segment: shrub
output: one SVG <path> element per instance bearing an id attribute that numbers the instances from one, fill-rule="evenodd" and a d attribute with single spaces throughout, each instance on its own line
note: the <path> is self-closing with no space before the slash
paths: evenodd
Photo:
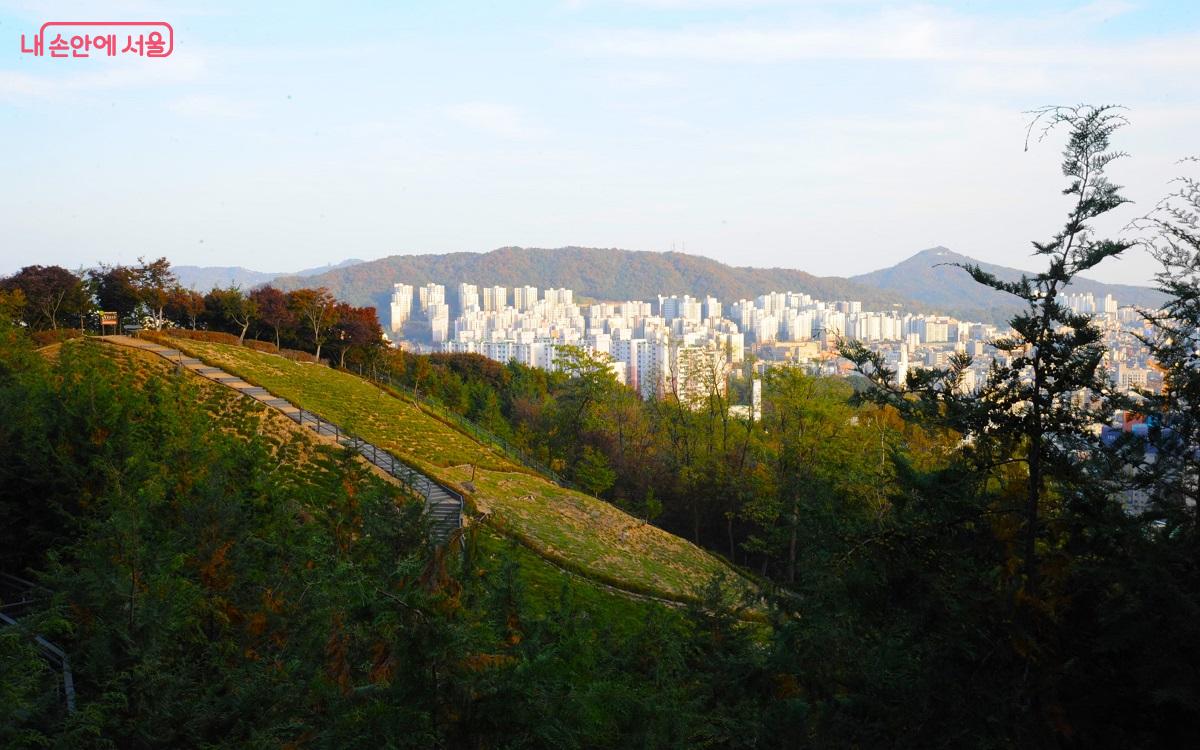
<path id="1" fill-rule="evenodd" d="M 308 363 L 316 363 L 317 361 L 314 355 L 310 353 L 298 350 L 288 349 L 279 349 L 278 354 L 293 361 Z"/>
<path id="2" fill-rule="evenodd" d="M 238 341 L 238 336 L 223 332 L 199 330 L 171 329 L 168 334 L 173 337 L 215 343 L 237 345 Z"/>
<path id="3" fill-rule="evenodd" d="M 250 339 L 246 339 L 243 344 L 245 346 L 256 351 L 267 353 L 278 353 L 279 350 L 273 343 Z"/>
<path id="4" fill-rule="evenodd" d="M 36 346 L 47 346 L 83 336 L 83 330 L 72 328 L 58 328 L 60 329 L 37 331 L 32 332 L 31 336 Z"/>

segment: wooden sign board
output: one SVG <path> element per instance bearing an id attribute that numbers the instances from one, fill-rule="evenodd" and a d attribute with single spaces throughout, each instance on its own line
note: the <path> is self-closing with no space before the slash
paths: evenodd
<path id="1" fill-rule="evenodd" d="M 107 326 L 111 325 L 115 327 L 118 323 L 118 316 L 116 312 L 100 312 L 101 320 L 101 326 Z"/>

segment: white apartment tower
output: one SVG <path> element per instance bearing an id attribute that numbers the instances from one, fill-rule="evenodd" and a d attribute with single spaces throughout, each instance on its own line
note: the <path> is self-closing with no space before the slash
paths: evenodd
<path id="1" fill-rule="evenodd" d="M 419 301 L 421 311 L 427 313 L 432 305 L 445 303 L 445 286 L 433 283 L 429 283 L 419 289 Z"/>
<path id="2" fill-rule="evenodd" d="M 431 334 L 431 338 L 434 343 L 442 343 L 448 341 L 449 335 L 449 306 L 443 302 L 438 302 L 429 304 L 427 312 L 430 325 Z"/>
<path id="3" fill-rule="evenodd" d="M 523 287 L 514 287 L 513 293 L 514 297 L 514 306 L 517 310 L 522 312 L 530 310 L 534 306 L 538 299 L 538 287 L 528 286 Z"/>
<path id="4" fill-rule="evenodd" d="M 458 297 L 460 313 L 466 313 L 471 311 L 480 309 L 480 300 L 477 286 L 473 284 L 461 283 L 458 286 Z"/>
<path id="5" fill-rule="evenodd" d="M 414 289 L 412 285 L 397 282 L 393 287 L 393 292 L 390 303 L 391 320 L 390 328 L 393 333 L 400 331 L 407 320 L 411 317 L 414 295 Z"/>
<path id="6" fill-rule="evenodd" d="M 507 305 L 507 288 L 503 286 L 483 287 L 483 311 L 494 312 L 503 310 Z"/>

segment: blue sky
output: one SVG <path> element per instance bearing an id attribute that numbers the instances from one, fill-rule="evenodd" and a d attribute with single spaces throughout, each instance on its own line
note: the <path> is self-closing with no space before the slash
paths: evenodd
<path id="1" fill-rule="evenodd" d="M 1132 154 L 1112 170 L 1137 203 L 1102 228 L 1115 231 L 1163 194 L 1180 158 L 1200 150 L 1200 3 L 1148 1 L 931 3 L 799 0 L 593 0 L 491 3 L 103 2 L 0 2 L 0 273 L 31 263 L 87 264 L 165 254 L 177 263 L 287 270 L 398 253 L 484 251 L 506 245 L 554 247 L 570 244 L 697 253 L 740 265 L 793 267 L 824 275 L 850 275 L 889 265 L 936 243 L 996 263 L 1029 267 L 1029 241 L 1052 235 L 1064 214 L 1056 141 L 1023 148 L 1025 111 L 1038 105 L 1117 102 L 1131 108 L 1118 145 Z M 20 54 L 20 38 L 48 20 L 168 20 L 176 29 L 176 53 L 168 59 L 54 60 Z M 1094 275 L 1108 280 L 1146 282 L 1154 264 L 1137 254 Z"/>

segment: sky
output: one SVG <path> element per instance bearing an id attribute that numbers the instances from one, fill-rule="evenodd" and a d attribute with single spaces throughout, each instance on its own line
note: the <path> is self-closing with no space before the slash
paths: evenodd
<path id="1" fill-rule="evenodd" d="M 985 261 L 1034 269 L 1030 242 L 1052 237 L 1067 212 L 1060 169 L 1061 135 L 1025 144 L 1030 109 L 1046 105 L 1121 103 L 1130 121 L 1114 144 L 1130 154 L 1109 172 L 1133 201 L 1097 228 L 1114 234 L 1152 207 L 1184 169 L 1179 160 L 1200 150 L 1200 2 L 1162 0 L 893 2 L 865 0 L 553 0 L 545 2 L 144 2 L 138 1 L 0 2 L 0 274 L 34 263 L 79 266 L 165 255 L 177 264 L 230 265 L 276 272 L 397 254 L 576 245 L 693 253 L 737 265 L 792 267 L 822 275 L 854 275 L 890 265 L 939 244 Z M 163 20 L 175 27 L 175 52 L 168 58 L 54 59 L 21 53 L 20 34 L 33 35 L 44 21 Z M 1147 284 L 1156 266 L 1138 250 L 1091 275 L 1107 281 Z"/>

